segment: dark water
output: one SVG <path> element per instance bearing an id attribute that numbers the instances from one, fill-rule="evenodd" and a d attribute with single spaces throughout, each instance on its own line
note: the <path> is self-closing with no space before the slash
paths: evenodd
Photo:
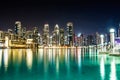
<path id="1" fill-rule="evenodd" d="M 97 51 L 93 49 L 86 50 L 80 49 L 74 49 L 70 48 L 72 49 L 40 49 L 36 50 L 28 49 L 0 49 L 0 80 L 120 80 L 120 57 L 115 57 L 107 55 L 99 55 Z"/>

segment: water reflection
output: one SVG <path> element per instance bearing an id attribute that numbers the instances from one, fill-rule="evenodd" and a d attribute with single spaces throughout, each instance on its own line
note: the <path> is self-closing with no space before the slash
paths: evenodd
<path id="1" fill-rule="evenodd" d="M 57 54 L 56 59 L 56 73 L 58 76 L 59 72 L 59 56 Z"/>
<path id="2" fill-rule="evenodd" d="M 0 69 L 2 65 L 2 49 L 0 49 Z"/>
<path id="3" fill-rule="evenodd" d="M 2 71 L 8 72 L 8 76 L 10 72 L 9 70 L 13 71 L 14 72 L 13 77 L 14 75 L 14 74 L 18 74 L 19 78 L 21 77 L 21 80 L 23 79 L 21 76 L 21 73 L 25 73 L 23 74 L 29 76 L 32 72 L 33 77 L 36 77 L 37 75 L 38 80 L 42 75 L 47 80 L 52 77 L 56 79 L 49 79 L 52 80 L 63 80 L 63 79 L 60 78 L 64 76 L 65 78 L 64 80 L 71 80 L 69 79 L 74 80 L 74 75 L 77 79 L 81 78 L 81 80 L 87 80 L 89 75 L 92 77 L 96 77 L 102 80 L 117 80 L 116 65 L 117 64 L 116 61 L 119 62 L 119 59 L 115 57 L 110 57 L 107 55 L 103 55 L 95 54 L 95 50 L 89 49 L 90 50 L 84 49 L 66 49 L 68 48 L 62 49 L 50 49 L 44 48 L 46 49 L 31 50 L 33 49 L 0 49 L 0 74 Z M 107 78 L 108 76 L 106 74 L 110 75 L 109 76 L 109 78 Z M 89 80 L 94 80 L 92 79 L 91 79 Z M 30 74 L 28 74 L 29 72 Z M 16 78 L 15 80 L 17 80 Z M 42 80 L 44 80 L 43 78 Z"/>
<path id="4" fill-rule="evenodd" d="M 44 55 L 43 59 L 44 65 L 44 73 L 47 73 L 48 71 L 48 58 L 47 49 L 44 49 L 43 53 Z"/>
<path id="5" fill-rule="evenodd" d="M 39 49 L 38 52 L 37 58 L 38 56 L 37 60 L 38 58 L 38 64 L 41 63 L 42 63 L 43 57 L 43 49 Z"/>
<path id="6" fill-rule="evenodd" d="M 77 49 L 78 53 L 77 51 L 78 63 L 78 67 L 80 71 L 82 65 L 81 60 L 81 49 Z"/>
<path id="7" fill-rule="evenodd" d="M 28 69 L 31 70 L 32 68 L 32 66 L 33 54 L 31 49 L 27 49 L 26 52 L 26 61 Z"/>
<path id="8" fill-rule="evenodd" d="M 105 68 L 104 57 L 102 57 L 100 61 L 100 67 L 101 79 L 104 80 L 105 72 Z"/>
<path id="9" fill-rule="evenodd" d="M 4 61 L 5 73 L 7 71 L 8 65 L 8 58 L 9 52 L 8 54 L 8 49 L 4 49 Z"/>
<path id="10" fill-rule="evenodd" d="M 111 62 L 111 67 L 110 71 L 111 69 L 110 76 L 110 80 L 117 80 L 116 77 L 116 68 L 115 59 L 113 57 L 113 60 Z"/>
<path id="11" fill-rule="evenodd" d="M 68 72 L 70 68 L 70 59 L 69 50 L 66 50 L 65 55 L 65 62 L 67 69 Z M 68 52 L 67 53 L 67 51 L 68 51 Z"/>

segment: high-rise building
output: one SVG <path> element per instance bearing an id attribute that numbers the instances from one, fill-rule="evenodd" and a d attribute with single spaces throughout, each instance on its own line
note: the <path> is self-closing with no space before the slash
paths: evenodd
<path id="1" fill-rule="evenodd" d="M 60 39 L 59 28 L 58 24 L 56 24 L 54 29 L 56 38 L 56 44 L 57 46 L 60 45 Z"/>
<path id="2" fill-rule="evenodd" d="M 26 27 L 23 27 L 22 30 L 22 38 L 25 39 L 26 37 L 25 38 L 26 31 Z"/>
<path id="3" fill-rule="evenodd" d="M 95 44 L 98 45 L 100 44 L 100 36 L 98 32 L 96 32 L 95 37 Z"/>
<path id="4" fill-rule="evenodd" d="M 93 45 L 94 43 L 94 36 L 92 35 L 88 35 L 87 38 L 87 45 Z"/>
<path id="5" fill-rule="evenodd" d="M 42 40 L 43 38 L 42 42 L 43 40 L 43 45 L 48 46 L 49 44 L 49 24 L 45 24 L 44 27 L 43 31 L 43 35 Z"/>
<path id="6" fill-rule="evenodd" d="M 108 35 L 106 33 L 104 36 L 104 42 L 106 46 L 108 42 Z"/>
<path id="7" fill-rule="evenodd" d="M 9 39 L 10 40 L 14 40 L 14 35 L 12 29 L 8 29 Z"/>
<path id="8" fill-rule="evenodd" d="M 21 33 L 21 22 L 20 21 L 16 21 L 15 24 L 15 34 L 20 35 Z"/>
<path id="9" fill-rule="evenodd" d="M 0 31 L 0 43 L 5 41 L 5 35 L 4 31 Z"/>
<path id="10" fill-rule="evenodd" d="M 15 24 L 15 31 L 14 29 L 15 33 L 15 38 L 16 40 L 20 40 L 20 39 L 22 36 L 22 31 L 20 30 L 22 30 L 21 26 L 21 22 L 20 21 L 16 21 Z"/>
<path id="11" fill-rule="evenodd" d="M 101 46 L 104 46 L 104 35 L 101 34 L 100 37 L 101 42 Z"/>
<path id="12" fill-rule="evenodd" d="M 54 30 L 52 33 L 52 45 L 55 46 L 56 44 L 56 34 Z"/>
<path id="13" fill-rule="evenodd" d="M 72 40 L 74 40 L 73 37 L 73 23 L 69 22 L 67 24 L 67 36 L 68 46 L 73 46 L 74 41 Z"/>
<path id="14" fill-rule="evenodd" d="M 39 28 L 35 27 L 33 29 L 33 39 L 34 43 L 38 43 L 38 29 Z"/>
<path id="15" fill-rule="evenodd" d="M 110 30 L 110 43 L 113 49 L 114 46 L 115 40 L 115 31 L 112 27 Z"/>
<path id="16" fill-rule="evenodd" d="M 60 32 L 58 24 L 56 24 L 54 28 L 54 30 L 52 34 L 52 41 L 53 45 L 57 45 L 56 46 L 60 45 Z"/>
<path id="17" fill-rule="evenodd" d="M 64 30 L 62 29 L 60 29 L 60 45 L 63 46 L 64 46 Z"/>

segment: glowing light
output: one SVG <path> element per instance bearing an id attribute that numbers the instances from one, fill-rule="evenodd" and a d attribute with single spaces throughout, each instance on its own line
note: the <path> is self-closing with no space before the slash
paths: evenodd
<path id="1" fill-rule="evenodd" d="M 56 72 L 58 76 L 59 73 L 59 60 L 58 56 L 59 58 L 58 54 L 57 56 L 56 59 L 57 57 L 56 64 Z"/>
<path id="2" fill-rule="evenodd" d="M 70 55 L 70 50 L 68 49 L 66 49 L 65 57 L 65 61 L 67 69 L 68 72 L 70 68 L 70 57 L 69 53 Z"/>
<path id="3" fill-rule="evenodd" d="M 101 34 L 100 37 L 103 38 L 104 36 L 105 35 Z"/>
<path id="4" fill-rule="evenodd" d="M 82 36 L 81 35 L 81 33 L 78 33 L 78 37 Z"/>
<path id="5" fill-rule="evenodd" d="M 81 49 L 77 49 L 78 53 L 77 52 L 78 60 L 78 66 L 80 70 L 81 67 Z"/>
<path id="6" fill-rule="evenodd" d="M 9 40 L 7 35 L 6 37 L 5 35 L 5 47 L 9 48 L 8 47 L 8 40 Z"/>
<path id="7" fill-rule="evenodd" d="M 40 36 L 40 33 L 38 33 L 38 36 Z"/>
<path id="8" fill-rule="evenodd" d="M 32 67 L 32 62 L 33 56 L 32 58 L 33 54 L 32 56 L 32 50 L 31 49 L 27 49 L 27 58 L 26 56 L 27 66 L 30 71 Z"/>
<path id="9" fill-rule="evenodd" d="M 49 26 L 49 24 L 45 24 L 44 26 Z"/>
<path id="10" fill-rule="evenodd" d="M 112 28 L 110 30 L 111 33 L 116 31 Z"/>
<path id="11" fill-rule="evenodd" d="M 21 49 L 19 49 L 18 54 L 18 62 L 19 66 L 22 61 L 22 54 L 23 50 Z"/>
<path id="12" fill-rule="evenodd" d="M 27 39 L 27 43 L 26 41 L 27 44 L 32 44 L 33 43 L 33 39 Z"/>
<path id="13" fill-rule="evenodd" d="M 58 28 L 59 28 L 58 24 L 56 24 L 55 27 Z"/>
<path id="14" fill-rule="evenodd" d="M 117 80 L 116 77 L 116 67 L 114 59 L 112 62 L 111 60 L 111 69 L 110 76 L 110 80 Z"/>
<path id="15" fill-rule="evenodd" d="M 73 26 L 73 23 L 72 22 L 68 22 L 67 25 L 68 26 Z"/>
<path id="16" fill-rule="evenodd" d="M 100 71 L 102 79 L 103 80 L 104 80 L 105 72 L 104 59 L 102 56 L 100 63 Z"/>
<path id="17" fill-rule="evenodd" d="M 43 49 L 39 49 L 38 56 L 38 62 L 42 62 L 43 56 Z"/>
<path id="18" fill-rule="evenodd" d="M 2 65 L 2 49 L 0 49 L 0 69 Z"/>
<path id="19" fill-rule="evenodd" d="M 4 63 L 5 71 L 7 71 L 8 65 L 8 50 L 6 48 L 4 51 Z"/>
<path id="20" fill-rule="evenodd" d="M 49 61 L 50 62 L 52 63 L 52 50 L 50 48 L 48 53 Z"/>

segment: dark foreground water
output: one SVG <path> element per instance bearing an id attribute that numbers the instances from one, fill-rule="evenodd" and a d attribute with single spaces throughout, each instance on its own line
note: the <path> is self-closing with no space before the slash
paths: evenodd
<path id="1" fill-rule="evenodd" d="M 105 55 L 99 55 L 97 51 L 93 49 L 86 50 L 80 49 L 40 49 L 36 50 L 28 49 L 0 49 L 0 80 L 120 80 L 120 57 L 116 57 Z"/>

